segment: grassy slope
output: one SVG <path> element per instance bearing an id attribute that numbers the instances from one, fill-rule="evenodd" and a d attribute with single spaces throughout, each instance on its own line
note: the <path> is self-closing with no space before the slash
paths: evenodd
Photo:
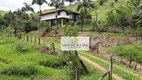
<path id="1" fill-rule="evenodd" d="M 103 4 L 104 5 L 99 5 L 99 2 L 97 1 L 92 2 L 92 4 L 94 4 L 97 8 L 90 11 L 93 16 L 96 16 L 96 12 L 98 15 L 98 20 L 100 21 L 104 21 L 105 20 L 107 16 L 106 15 L 107 12 L 114 8 L 116 8 L 122 5 L 125 6 L 126 6 L 128 1 L 131 1 L 129 0 L 118 0 L 117 4 L 116 2 L 113 1 L 115 0 L 108 0 L 108 1 Z M 78 4 L 73 4 L 75 5 L 68 6 L 67 9 L 72 9 L 70 10 L 76 11 L 76 7 L 77 9 Z M 112 7 L 110 6 L 112 2 L 113 4 L 114 2 L 114 7 Z"/>
<path id="2" fill-rule="evenodd" d="M 139 64 L 140 63 L 142 63 L 142 53 L 141 55 L 142 51 L 141 52 L 142 48 L 142 44 L 129 44 L 131 45 L 127 45 L 115 46 L 111 48 L 108 48 L 108 52 L 112 52 L 117 54 L 117 55 L 127 59 L 129 60 L 129 54 L 131 53 L 133 57 L 132 60 L 135 61 L 136 61 L 135 55 L 136 56 L 137 56 Z"/>
<path id="3" fill-rule="evenodd" d="M 114 73 L 124 78 L 124 79 L 126 79 L 126 80 L 140 80 L 136 77 L 132 75 L 127 73 L 119 69 L 114 67 L 113 70 Z M 84 52 L 83 53 L 82 52 L 79 52 L 80 54 L 88 58 L 88 59 L 91 59 L 93 61 L 99 64 L 105 68 L 108 69 L 108 67 L 109 65 L 97 59 L 94 58 L 92 58 L 84 54 L 83 54 Z M 57 39 L 54 38 L 50 38 L 48 37 L 48 39 L 47 39 L 47 45 L 50 45 L 48 43 L 51 43 L 54 42 L 56 44 L 56 48 L 57 50 L 60 50 L 60 41 L 57 40 Z M 130 69 L 120 64 L 117 63 L 114 63 L 119 65 L 123 67 L 126 69 L 131 71 L 132 69 Z M 92 54 L 90 52 L 85 52 L 85 53 Z M 93 74 L 91 74 L 88 77 L 91 77 Z M 125 73 L 123 74 L 123 73 Z M 91 78 L 90 79 L 91 80 Z M 42 41 L 42 40 L 41 41 Z M 42 42 L 43 43 L 43 42 Z M 84 78 L 85 78 L 85 77 Z"/>
<path id="4" fill-rule="evenodd" d="M 7 13 L 7 11 L 0 10 L 0 15 L 3 15 Z"/>
<path id="5" fill-rule="evenodd" d="M 100 0 L 96 0 L 93 2 L 91 3 L 94 4 L 96 7 L 96 9 L 92 9 L 90 12 L 91 13 L 93 17 L 95 17 L 97 13 L 98 19 L 98 21 L 103 23 L 98 25 L 99 27 L 103 27 L 103 25 L 106 21 L 107 16 L 106 16 L 108 11 L 113 10 L 111 9 L 116 8 L 122 5 L 125 6 L 126 6 L 128 1 L 131 1 L 129 0 L 118 0 L 117 4 L 116 2 L 113 1 L 115 0 L 109 0 L 102 5 L 101 4 L 100 6 L 98 1 Z M 76 9 L 78 5 L 79 4 L 73 4 L 75 5 L 68 6 L 67 9 L 72 9 L 70 10 L 76 11 Z M 90 24 L 91 25 L 86 25 L 84 26 L 84 30 L 91 30 L 92 29 L 92 25 Z M 112 2 L 113 4 L 114 2 L 114 7 L 112 7 L 110 6 Z"/>
<path id="6" fill-rule="evenodd" d="M 66 72 L 64 68 L 58 69 L 59 68 L 46 67 L 42 65 L 39 65 L 40 62 L 49 61 L 49 64 L 54 64 L 58 60 L 59 56 L 54 56 L 46 54 L 42 54 L 34 49 L 32 45 L 29 45 L 28 43 L 21 41 L 20 41 L 16 39 L 6 38 L 1 38 L 0 36 L 0 80 L 5 80 L 5 77 L 8 80 L 29 80 L 30 75 L 25 75 L 17 74 L 13 73 L 12 75 L 9 73 L 13 72 L 17 72 L 15 71 L 21 72 L 23 71 L 29 73 L 31 70 L 32 69 L 28 70 L 30 67 L 25 67 L 29 65 L 32 67 L 36 69 L 36 73 L 31 74 L 35 76 L 35 80 L 52 80 L 50 79 L 59 80 L 70 80 L 70 77 Z M 85 62 L 85 63 L 87 66 L 90 73 L 88 74 L 81 74 L 81 80 L 88 80 L 99 79 L 100 76 L 104 74 L 89 64 Z M 59 47 L 60 43 L 61 42 L 53 38 L 49 38 L 46 40 L 49 44 L 50 43 L 57 41 L 56 42 L 57 47 Z M 18 46 L 19 44 L 23 44 L 24 50 L 28 50 L 26 52 L 22 52 L 17 50 L 17 45 L 18 47 L 18 48 L 22 46 Z M 8 69 L 8 71 L 6 74 L 2 72 L 6 70 Z M 107 79 L 108 78 L 104 79 L 107 80 Z"/>
<path id="7" fill-rule="evenodd" d="M 54 63 L 54 61 L 56 62 L 57 57 L 55 56 L 42 54 L 34 49 L 31 45 L 26 44 L 28 43 L 23 43 L 27 45 L 23 47 L 26 49 L 30 49 L 30 50 L 25 52 L 25 53 L 17 51 L 15 48 L 16 46 L 17 45 L 22 43 L 22 41 L 20 41 L 12 39 L 3 39 L 5 40 L 0 40 L 0 72 L 3 72 L 4 70 L 8 68 L 8 69 L 12 70 L 12 68 L 15 64 L 18 70 L 19 69 L 22 67 L 24 67 L 24 71 L 29 69 L 25 66 L 31 65 L 31 66 L 36 68 L 36 73 L 32 74 L 37 78 L 34 78 L 38 80 L 45 79 L 49 79 L 51 78 L 56 79 L 60 78 L 60 79 L 64 78 L 68 79 L 68 77 L 63 77 L 66 76 L 68 76 L 63 73 L 61 73 L 62 71 L 63 70 L 49 67 L 45 67 L 41 65 L 39 65 L 39 62 L 44 61 L 51 60 L 51 63 Z M 0 80 L 2 80 L 6 78 L 7 78 L 7 80 L 15 79 L 16 80 L 29 80 L 29 75 L 24 76 L 20 75 L 11 75 L 11 76 L 4 74 L 1 73 L 0 75 L 0 77 L 1 75 Z M 57 76 L 55 75 L 59 75 L 61 76 Z M 60 75 L 64 75 L 65 76 L 62 76 Z M 52 77 L 55 76 L 56 76 L 57 77 Z"/>

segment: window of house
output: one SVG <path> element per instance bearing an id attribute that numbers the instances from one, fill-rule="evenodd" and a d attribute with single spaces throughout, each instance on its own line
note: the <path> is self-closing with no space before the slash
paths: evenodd
<path id="1" fill-rule="evenodd" d="M 66 12 L 66 15 L 69 15 L 69 12 Z"/>
<path id="2" fill-rule="evenodd" d="M 60 15 L 60 11 L 56 12 L 59 14 L 57 15 Z"/>

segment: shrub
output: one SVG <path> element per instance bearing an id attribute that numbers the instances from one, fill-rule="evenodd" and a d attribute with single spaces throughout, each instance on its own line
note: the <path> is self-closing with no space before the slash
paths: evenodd
<path id="1" fill-rule="evenodd" d="M 43 65 L 49 67 L 56 68 L 60 68 L 66 65 L 66 62 L 62 59 L 58 57 L 53 57 L 55 58 L 51 57 L 52 58 L 48 57 L 47 59 L 39 62 L 40 65 Z"/>
<path id="2" fill-rule="evenodd" d="M 25 44 L 20 43 L 16 45 L 16 50 L 20 52 L 24 52 L 23 53 L 28 51 L 30 50 L 23 45 Z"/>
<path id="3" fill-rule="evenodd" d="M 13 75 L 18 75 L 29 76 L 35 74 L 37 71 L 36 67 L 34 65 L 28 64 L 23 64 L 17 63 L 19 64 L 15 63 L 12 63 L 14 64 L 11 64 L 7 67 L 1 72 L 2 74 Z"/>
<path id="4" fill-rule="evenodd" d="M 29 32 L 33 30 L 37 30 L 38 28 L 36 24 L 37 24 L 37 23 L 31 21 L 25 22 L 24 26 L 25 25 L 24 29 L 25 27 L 24 31 L 25 29 L 25 32 Z"/>
<path id="5" fill-rule="evenodd" d="M 71 26 L 65 26 L 64 31 L 64 35 L 67 36 L 77 36 L 78 30 L 77 26 L 73 26 L 69 25 Z"/>
<path id="6" fill-rule="evenodd" d="M 5 44 L 14 43 L 14 40 L 12 39 L 7 38 L 5 39 L 1 38 L 2 39 L 4 39 L 0 41 L 0 44 Z"/>
<path id="7" fill-rule="evenodd" d="M 22 52 L 20 53 L 30 52 L 34 50 L 34 47 L 30 45 L 29 45 L 26 43 L 22 43 L 21 41 L 17 41 L 14 45 L 16 47 L 13 47 L 17 50 L 16 51 Z"/>

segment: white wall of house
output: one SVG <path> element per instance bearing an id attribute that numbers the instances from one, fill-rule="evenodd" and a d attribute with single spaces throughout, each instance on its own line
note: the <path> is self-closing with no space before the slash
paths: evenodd
<path id="1" fill-rule="evenodd" d="M 50 13 L 50 14 L 43 15 L 41 16 L 41 21 L 45 20 L 56 19 L 55 14 L 56 14 L 56 12 L 55 13 Z M 67 18 L 70 19 L 70 15 L 68 15 L 66 14 L 66 11 L 60 11 L 60 15 L 57 16 L 57 18 Z M 72 18 L 72 15 L 71 15 L 71 18 Z M 59 14 L 57 13 L 57 14 Z"/>

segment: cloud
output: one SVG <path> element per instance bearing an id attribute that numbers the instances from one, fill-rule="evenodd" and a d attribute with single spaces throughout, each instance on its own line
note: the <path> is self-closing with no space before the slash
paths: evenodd
<path id="1" fill-rule="evenodd" d="M 25 2 L 31 4 L 32 0 L 0 0 L 0 10 L 4 10 L 9 11 L 10 10 L 14 11 L 18 9 L 19 8 L 23 7 L 24 6 L 23 3 Z M 54 7 L 49 7 L 48 5 L 44 3 L 41 7 L 42 10 L 45 10 L 53 8 Z M 35 4 L 36 5 L 32 5 L 33 9 L 34 7 L 35 12 L 39 11 L 39 6 Z M 45 0 L 48 2 L 50 2 L 50 0 Z M 68 3 L 64 3 L 67 5 L 68 5 Z"/>
<path id="2" fill-rule="evenodd" d="M 25 2 L 31 4 L 32 0 L 0 0 L 0 10 L 7 10 L 5 11 L 13 10 L 11 11 L 17 10 L 17 9 L 22 7 L 23 5 L 24 7 L 23 3 Z M 43 4 L 41 7 L 42 10 L 48 9 L 51 7 L 47 6 L 47 4 Z M 36 12 L 39 11 L 39 6 L 38 5 L 34 5 L 32 6 Z"/>

